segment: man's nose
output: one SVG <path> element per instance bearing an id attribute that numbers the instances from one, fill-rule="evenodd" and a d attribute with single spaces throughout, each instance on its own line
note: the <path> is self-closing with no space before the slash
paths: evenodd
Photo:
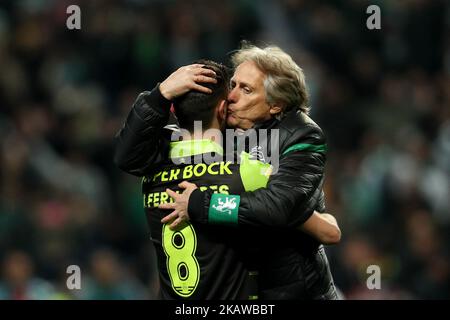
<path id="1" fill-rule="evenodd" d="M 235 103 L 237 100 L 237 94 L 236 87 L 234 88 L 229 91 L 227 99 L 229 103 Z"/>

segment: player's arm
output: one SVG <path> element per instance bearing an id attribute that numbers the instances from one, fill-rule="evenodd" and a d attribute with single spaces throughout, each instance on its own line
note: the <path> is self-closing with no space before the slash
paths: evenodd
<path id="1" fill-rule="evenodd" d="M 138 96 L 131 109 L 123 126 L 117 134 L 115 138 L 116 142 L 114 161 L 118 167 L 128 173 L 138 176 L 144 175 L 146 171 L 154 165 L 160 163 L 168 152 L 167 144 L 162 142 L 162 129 L 168 123 L 170 108 L 170 101 L 164 98 L 159 91 L 159 86 L 156 86 L 151 92 L 147 91 L 143 92 Z"/>
<path id="2" fill-rule="evenodd" d="M 168 157 L 168 151 L 169 143 L 168 139 L 164 139 L 163 133 L 163 129 L 168 123 L 171 101 L 177 97 L 191 90 L 196 90 L 207 93 L 211 90 L 200 85 L 196 81 L 207 82 L 214 82 L 215 71 L 203 68 L 201 64 L 194 64 L 179 68 L 160 84 L 155 87 L 151 92 L 147 91 L 140 94 L 134 103 L 128 115 L 125 123 L 116 136 L 116 146 L 114 160 L 117 165 L 123 170 L 133 175 L 142 176 L 151 167 L 159 164 Z"/>

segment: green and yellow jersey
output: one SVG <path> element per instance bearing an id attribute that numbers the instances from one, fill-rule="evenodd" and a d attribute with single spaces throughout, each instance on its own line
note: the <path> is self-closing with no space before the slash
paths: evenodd
<path id="1" fill-rule="evenodd" d="M 237 224 L 240 195 L 243 191 L 252 191 L 266 186 L 270 173 L 270 165 L 252 159 L 244 151 L 239 157 L 240 161 L 227 161 L 220 146 L 210 140 L 187 140 L 189 141 L 172 142 L 170 148 L 170 160 L 143 178 L 142 190 L 144 206 L 150 228 L 151 238 L 156 248 L 161 286 L 160 294 L 163 299 L 250 299 L 255 297 L 254 281 L 250 275 L 252 267 L 251 254 L 252 231 L 246 228 L 231 228 L 223 224 Z M 211 225 L 188 223 L 179 230 L 173 231 L 165 224 L 161 224 L 160 220 L 171 211 L 158 209 L 159 204 L 173 201 L 166 192 L 167 188 L 180 192 L 178 184 L 185 180 L 194 183 L 202 190 L 213 190 L 208 218 Z M 211 154 L 222 156 L 222 161 L 209 162 Z"/>

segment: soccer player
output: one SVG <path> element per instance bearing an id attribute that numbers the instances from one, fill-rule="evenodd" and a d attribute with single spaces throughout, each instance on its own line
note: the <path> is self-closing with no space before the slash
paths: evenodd
<path id="1" fill-rule="evenodd" d="M 145 174 L 142 185 L 144 198 L 144 205 L 151 233 L 151 237 L 156 249 L 161 286 L 160 297 L 166 299 L 248 299 L 255 295 L 257 291 L 251 292 L 252 286 L 247 259 L 246 249 L 241 243 L 246 241 L 247 234 L 243 228 L 231 234 L 228 228 L 221 226 L 211 226 L 187 222 L 181 225 L 175 230 L 170 229 L 168 224 L 161 224 L 161 220 L 167 212 L 159 209 L 159 204 L 169 201 L 170 197 L 166 191 L 168 187 L 178 189 L 178 184 L 184 180 L 195 182 L 201 188 L 213 190 L 217 192 L 239 194 L 244 188 L 238 165 L 225 161 L 222 146 L 214 141 L 197 136 L 192 136 L 191 139 L 173 142 L 168 146 L 169 158 Z M 180 97 L 175 101 L 174 106 L 181 127 L 193 134 L 194 120 L 200 120 L 205 129 L 216 129 L 217 139 L 225 122 L 228 77 L 224 66 L 211 62 L 205 62 L 207 68 L 215 71 L 216 82 L 208 85 L 213 91 L 209 94 L 192 91 Z M 229 199 L 222 205 L 231 211 L 237 205 L 236 198 Z M 221 161 L 204 161 L 212 158 L 212 154 L 216 157 L 223 158 Z"/>

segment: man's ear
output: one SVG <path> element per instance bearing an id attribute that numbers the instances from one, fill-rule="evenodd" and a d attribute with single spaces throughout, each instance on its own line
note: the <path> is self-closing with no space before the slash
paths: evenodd
<path id="1" fill-rule="evenodd" d="M 227 113 L 227 108 L 228 104 L 226 100 L 222 100 L 219 104 L 217 108 L 217 116 L 219 120 L 223 121 L 226 119 Z"/>
<path id="2" fill-rule="evenodd" d="M 283 109 L 280 105 L 276 104 L 272 105 L 271 104 L 269 111 L 271 115 L 275 115 L 281 113 Z"/>

